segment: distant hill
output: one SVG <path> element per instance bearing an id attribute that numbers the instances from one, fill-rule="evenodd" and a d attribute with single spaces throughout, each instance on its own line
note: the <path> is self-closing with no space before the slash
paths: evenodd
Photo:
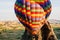
<path id="1" fill-rule="evenodd" d="M 60 24 L 60 20 L 50 19 L 49 22 L 52 23 L 56 24 Z"/>
<path id="2" fill-rule="evenodd" d="M 0 27 L 10 29 L 24 29 L 23 25 L 18 21 L 14 20 L 15 21 L 9 21 L 11 20 L 7 21 L 0 21 Z M 58 20 L 50 19 L 49 21 L 52 27 L 59 27 L 60 29 L 60 20 Z"/>
<path id="3" fill-rule="evenodd" d="M 56 27 L 60 28 L 60 20 L 58 20 L 50 19 L 49 21 L 52 27 Z"/>

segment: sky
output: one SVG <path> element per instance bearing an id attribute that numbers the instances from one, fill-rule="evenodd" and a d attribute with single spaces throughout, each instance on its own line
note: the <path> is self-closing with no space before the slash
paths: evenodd
<path id="1" fill-rule="evenodd" d="M 17 20 L 14 10 L 14 4 L 16 0 L 0 0 L 0 20 Z M 52 5 L 52 11 L 48 19 L 53 19 L 60 20 L 60 0 L 50 0 Z"/>

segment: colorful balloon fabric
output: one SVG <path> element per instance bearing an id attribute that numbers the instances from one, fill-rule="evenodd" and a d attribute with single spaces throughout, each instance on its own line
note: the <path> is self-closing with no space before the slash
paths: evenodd
<path id="1" fill-rule="evenodd" d="M 50 14 L 51 10 L 51 5 L 50 0 L 16 0 L 14 8 L 15 10 L 16 15 L 19 21 L 25 26 L 27 30 L 33 33 L 36 33 L 37 31 L 38 30 L 43 26 L 45 21 Z"/>

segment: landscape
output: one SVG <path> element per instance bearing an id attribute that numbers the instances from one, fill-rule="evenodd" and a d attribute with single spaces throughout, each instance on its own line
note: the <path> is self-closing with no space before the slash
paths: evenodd
<path id="1" fill-rule="evenodd" d="M 1 21 L 0 19 L 0 40 L 20 40 L 22 35 L 23 35 L 25 27 L 24 29 L 24 27 L 21 23 L 15 20 L 16 21 L 9 21 L 11 20 L 7 21 Z M 56 35 L 58 39 L 59 40 L 60 40 L 60 20 L 56 20 L 53 19 L 49 20 L 50 24 L 53 28 Z"/>

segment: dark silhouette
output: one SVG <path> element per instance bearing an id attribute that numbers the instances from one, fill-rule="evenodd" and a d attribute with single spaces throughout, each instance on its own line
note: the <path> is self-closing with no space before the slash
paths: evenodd
<path id="1" fill-rule="evenodd" d="M 30 34 L 26 29 L 25 31 L 23 35 L 22 34 L 22 39 L 20 40 L 58 40 L 52 28 L 53 27 L 51 27 L 49 22 L 48 22 L 46 23 L 45 23 L 43 27 L 40 29 L 38 34 L 36 35 L 34 35 Z"/>

